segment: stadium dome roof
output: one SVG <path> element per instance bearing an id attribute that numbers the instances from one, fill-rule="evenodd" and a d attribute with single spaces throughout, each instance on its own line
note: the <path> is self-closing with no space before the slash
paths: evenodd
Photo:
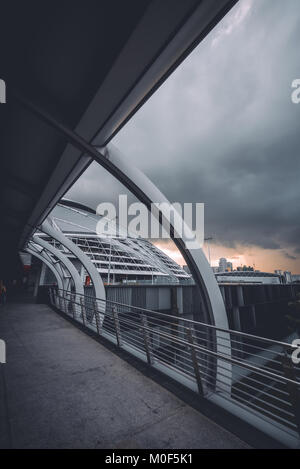
<path id="1" fill-rule="evenodd" d="M 127 236 L 127 232 L 118 226 L 118 236 L 115 235 L 117 220 L 106 219 L 108 230 L 102 234 L 97 234 L 97 223 L 102 217 L 96 214 L 94 210 L 82 204 L 69 200 L 63 199 L 53 210 L 49 217 L 56 228 L 61 231 L 85 252 L 93 262 L 104 281 L 108 281 L 108 274 L 116 283 L 130 281 L 147 281 L 175 283 L 188 280 L 192 277 L 162 251 L 146 239 Z M 46 235 L 37 232 L 38 237 Z"/>

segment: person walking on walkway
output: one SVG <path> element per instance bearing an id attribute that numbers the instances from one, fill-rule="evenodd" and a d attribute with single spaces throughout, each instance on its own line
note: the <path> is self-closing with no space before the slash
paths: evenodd
<path id="1" fill-rule="evenodd" d="M 6 287 L 4 284 L 2 284 L 1 289 L 1 304 L 4 305 L 6 304 L 6 296 L 7 292 Z"/>

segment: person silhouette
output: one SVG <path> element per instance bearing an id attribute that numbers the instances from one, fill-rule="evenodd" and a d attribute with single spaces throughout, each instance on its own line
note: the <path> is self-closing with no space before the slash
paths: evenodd
<path id="1" fill-rule="evenodd" d="M 1 304 L 4 305 L 6 304 L 6 300 L 7 292 L 6 286 L 3 284 L 2 283 L 1 290 Z"/>

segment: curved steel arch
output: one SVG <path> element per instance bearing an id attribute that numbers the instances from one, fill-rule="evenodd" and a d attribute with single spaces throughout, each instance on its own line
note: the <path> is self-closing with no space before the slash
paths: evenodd
<path id="1" fill-rule="evenodd" d="M 185 242 L 193 238 L 191 231 L 179 214 L 175 212 L 175 217 L 181 224 L 184 228 L 182 237 L 174 237 L 175 230 L 176 222 L 171 222 L 169 213 L 164 209 L 170 205 L 169 201 L 155 185 L 138 169 L 134 166 L 129 164 L 113 144 L 110 144 L 103 148 L 92 147 L 91 152 L 95 155 L 94 150 L 98 150 L 98 158 L 94 158 L 100 165 L 104 167 L 126 187 L 151 211 L 151 203 L 166 204 L 159 213 L 153 213 L 158 219 L 162 218 L 162 225 L 169 224 L 173 234 L 172 239 L 183 256 L 189 268 L 200 291 L 202 300 L 204 300 L 206 317 L 212 324 L 221 329 L 228 330 L 229 326 L 225 305 L 219 286 L 210 266 L 200 246 L 198 249 L 188 249 Z M 231 392 L 232 376 L 232 367 L 229 362 L 218 358 L 216 365 L 216 382 L 220 381 L 223 383 L 219 391 Z M 216 331 L 216 346 L 217 350 L 220 354 L 231 355 L 230 337 L 229 333 L 221 331 Z M 222 380 L 217 378 L 221 376 Z"/>
<path id="2" fill-rule="evenodd" d="M 59 289 L 63 290 L 64 288 L 63 281 L 59 273 L 50 261 L 43 256 L 42 253 L 38 253 L 34 250 L 27 246 L 26 251 L 40 260 L 51 270 L 55 277 L 56 278 Z"/>
<path id="3" fill-rule="evenodd" d="M 88 257 L 88 256 L 60 231 L 54 229 L 50 224 L 48 220 L 47 220 L 41 225 L 40 230 L 59 242 L 64 246 L 77 257 L 84 267 L 89 274 L 92 280 L 95 292 L 95 297 L 101 301 L 99 308 L 103 311 L 106 298 L 105 288 L 101 277 L 99 273 L 94 265 Z"/>
<path id="4" fill-rule="evenodd" d="M 75 267 L 69 259 L 64 254 L 49 243 L 40 237 L 35 235 L 34 239 L 34 243 L 38 244 L 48 251 L 54 255 L 64 264 L 66 268 L 69 272 L 73 279 L 75 287 L 76 294 L 80 295 L 84 295 L 84 290 L 82 282 L 80 277 Z"/>
<path id="5" fill-rule="evenodd" d="M 200 289 L 205 303 L 210 322 L 219 328 L 228 329 L 229 327 L 224 301 L 219 287 L 211 268 L 201 248 L 189 250 L 184 243 L 193 236 L 186 235 L 192 232 L 184 222 L 179 214 L 177 214 L 184 226 L 185 226 L 185 237 L 179 238 L 173 237 L 173 240 L 183 256 L 192 273 L 196 283 Z M 150 209 L 152 203 L 165 203 L 169 205 L 169 201 L 151 181 L 140 170 L 133 166 L 128 164 L 125 157 L 122 157 L 119 151 L 114 145 L 110 144 L 104 148 L 99 148 L 99 159 L 97 160 L 100 165 L 104 166 L 103 155 L 107 162 L 106 169 L 131 191 L 136 197 Z M 172 224 L 168 217 L 167 213 L 162 211 L 162 215 L 175 231 L 176 222 Z"/>
<path id="6" fill-rule="evenodd" d="M 96 161 L 128 188 L 134 195 L 150 209 L 152 203 L 156 203 L 169 202 L 149 179 L 136 168 L 127 164 L 125 158 L 120 158 L 112 144 L 102 148 L 95 146 L 42 111 L 31 103 L 26 102 L 26 106 L 65 136 L 68 140 L 85 154 L 92 158 Z M 228 329 L 228 322 L 224 302 L 216 280 L 210 267 L 201 249 L 191 251 L 185 247 L 184 239 L 174 238 L 174 241 L 187 263 L 202 294 L 209 320 L 213 324 L 221 328 Z M 97 292 L 96 296 L 105 299 L 105 291 L 103 286 L 102 294 Z M 100 284 L 102 280 L 97 270 L 96 270 Z M 88 265 L 93 264 L 88 260 Z M 42 226 L 47 224 L 45 221 Z M 95 285 L 99 285 L 97 281 Z"/>
<path id="7" fill-rule="evenodd" d="M 34 241 L 30 241 L 29 246 L 32 249 L 39 254 L 44 255 L 44 256 L 52 266 L 57 265 L 60 269 L 56 269 L 62 279 L 63 285 L 63 290 L 68 291 L 68 290 L 72 291 L 70 287 L 69 282 L 72 277 L 68 271 L 65 265 L 62 261 L 55 256 L 57 260 L 55 262 L 51 256 L 54 255 L 48 251 L 44 248 L 38 245 Z M 39 247 L 42 249 L 39 251 L 37 251 L 37 247 Z M 68 272 L 68 274 L 65 273 Z"/>

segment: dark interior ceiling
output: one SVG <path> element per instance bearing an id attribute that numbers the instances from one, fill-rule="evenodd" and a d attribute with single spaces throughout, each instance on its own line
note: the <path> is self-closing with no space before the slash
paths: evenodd
<path id="1" fill-rule="evenodd" d="M 89 0 L 85 2 L 58 1 L 46 2 L 42 1 L 36 2 L 25 1 L 1 3 L 1 19 L 0 42 L 1 46 L 0 77 L 5 80 L 7 88 L 7 104 L 1 105 L 0 126 L 0 145 L 1 163 L 0 186 L 2 214 L 1 218 L 0 253 L 2 276 L 7 275 L 9 267 L 14 268 L 13 261 L 23 226 L 66 145 L 65 139 L 27 110 L 21 107 L 13 98 L 10 91 L 16 91 L 48 111 L 60 121 L 72 128 L 74 127 L 135 26 L 149 4 L 149 0 L 132 0 L 128 2 L 115 0 L 103 1 Z"/>
<path id="2" fill-rule="evenodd" d="M 114 110 L 114 99 L 122 84 L 122 70 L 126 73 L 126 64 L 133 69 L 135 59 L 143 55 L 143 48 L 154 59 L 178 31 L 181 26 L 204 1 L 198 0 L 134 0 L 38 1 L 19 1 L 1 1 L 0 48 L 0 78 L 5 80 L 7 88 L 7 103 L 0 105 L 0 153 L 1 159 L 0 182 L 1 206 L 0 253 L 0 278 L 14 276 L 16 265 L 18 246 L 25 224 L 30 224 L 30 217 L 42 196 L 48 182 L 58 168 L 68 144 L 67 139 L 19 103 L 15 95 L 26 98 L 71 129 L 75 129 L 84 113 L 117 61 L 123 58 L 123 68 L 117 76 L 119 80 L 105 97 L 106 117 Z M 126 62 L 125 47 L 146 18 L 148 26 L 139 30 L 139 35 L 131 45 L 131 61 Z M 222 0 L 218 21 L 235 2 Z M 155 50 L 148 52 L 149 44 L 155 46 Z M 145 63 L 144 71 L 152 64 Z M 220 1 L 208 0 L 217 5 Z M 136 75 L 137 82 L 141 76 Z"/>

